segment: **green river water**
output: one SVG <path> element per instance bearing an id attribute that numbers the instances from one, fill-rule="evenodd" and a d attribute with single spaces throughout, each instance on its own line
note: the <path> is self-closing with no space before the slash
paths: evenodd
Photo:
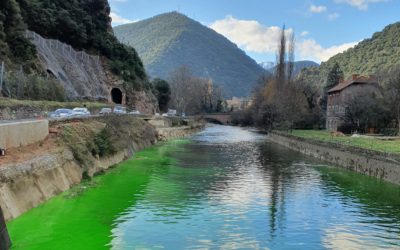
<path id="1" fill-rule="evenodd" d="M 247 130 L 235 127 L 213 126 L 187 140 L 177 140 L 155 146 L 137 153 L 133 158 L 117 166 L 105 174 L 83 183 L 43 204 L 7 224 L 13 243 L 12 249 L 225 249 L 400 249 L 400 187 L 320 163 L 312 159 L 269 142 L 266 136 Z"/>

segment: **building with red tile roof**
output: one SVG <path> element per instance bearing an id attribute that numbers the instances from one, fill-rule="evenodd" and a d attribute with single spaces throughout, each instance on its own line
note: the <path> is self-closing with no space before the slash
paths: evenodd
<path id="1" fill-rule="evenodd" d="M 350 79 L 341 82 L 328 91 L 327 111 L 326 122 L 326 129 L 333 131 L 337 131 L 339 127 L 343 124 L 347 108 L 349 103 L 356 98 L 367 95 L 376 94 L 381 95 L 381 89 L 379 85 L 378 80 L 373 76 L 361 76 L 354 74 Z"/>

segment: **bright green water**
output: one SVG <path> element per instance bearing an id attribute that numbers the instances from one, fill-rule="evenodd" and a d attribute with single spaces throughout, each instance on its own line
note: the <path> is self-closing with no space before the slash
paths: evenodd
<path id="1" fill-rule="evenodd" d="M 207 129 L 190 140 L 172 142 L 144 150 L 131 159 L 105 174 L 76 187 L 21 216 L 8 224 L 14 249 L 224 249 L 353 249 L 400 248 L 400 187 L 339 169 L 321 165 L 311 159 L 268 142 L 264 136 L 239 128 L 216 126 Z"/>

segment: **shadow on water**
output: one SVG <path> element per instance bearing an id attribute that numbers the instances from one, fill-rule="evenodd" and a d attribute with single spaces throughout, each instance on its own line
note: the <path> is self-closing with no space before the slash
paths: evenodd
<path id="1" fill-rule="evenodd" d="M 326 190 L 331 193 L 339 193 L 345 199 L 349 199 L 361 204 L 362 212 L 367 216 L 383 217 L 385 219 L 393 220 L 393 222 L 400 222 L 400 186 L 385 182 L 372 177 L 368 177 L 360 174 L 337 168 L 331 167 L 318 167 L 317 169 L 321 174 L 321 178 L 325 185 L 324 184 Z M 396 228 L 400 231 L 400 228 Z"/>

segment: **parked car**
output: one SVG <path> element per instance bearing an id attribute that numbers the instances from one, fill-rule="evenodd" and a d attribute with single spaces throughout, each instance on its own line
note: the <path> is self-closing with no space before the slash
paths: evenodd
<path id="1" fill-rule="evenodd" d="M 168 112 L 163 114 L 162 116 L 167 117 L 176 116 L 177 112 L 175 109 L 169 109 Z"/>
<path id="2" fill-rule="evenodd" d="M 129 114 L 138 115 L 142 114 L 139 112 L 141 111 L 135 110 L 131 110 L 133 111 L 129 112 Z"/>
<path id="3" fill-rule="evenodd" d="M 49 117 L 54 118 L 64 118 L 73 117 L 75 114 L 73 110 L 69 109 L 58 109 L 53 112 L 51 112 L 49 113 Z"/>
<path id="4" fill-rule="evenodd" d="M 77 108 L 79 107 L 75 108 L 74 107 L 73 112 L 74 112 L 76 116 L 90 116 L 91 113 L 90 112 L 87 108 Z"/>
<path id="5" fill-rule="evenodd" d="M 102 108 L 99 113 L 100 115 L 104 115 L 111 114 L 112 113 L 112 109 L 110 108 Z"/>
<path id="6" fill-rule="evenodd" d="M 113 113 L 118 114 L 127 114 L 126 107 L 120 106 L 115 106 L 113 112 Z"/>

